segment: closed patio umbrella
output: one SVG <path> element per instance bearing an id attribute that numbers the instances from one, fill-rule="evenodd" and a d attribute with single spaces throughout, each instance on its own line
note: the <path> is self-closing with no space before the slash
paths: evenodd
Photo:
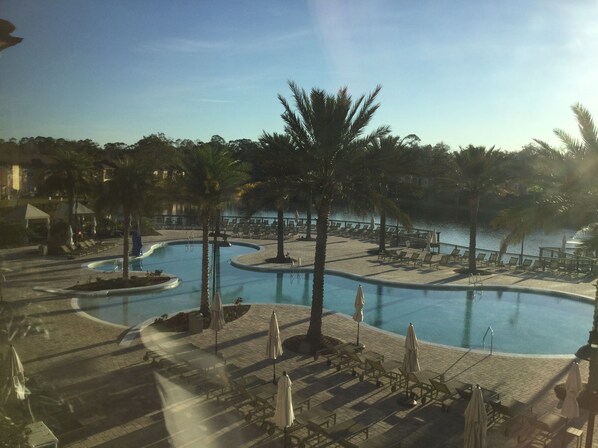
<path id="1" fill-rule="evenodd" d="M 292 399 L 292 383 L 285 370 L 282 375 L 278 383 L 277 392 L 276 405 L 274 417 L 274 421 L 276 426 L 284 431 L 284 446 L 287 447 L 287 428 L 292 425 L 294 419 L 294 415 Z"/>
<path id="2" fill-rule="evenodd" d="M 567 239 L 565 234 L 563 234 L 562 242 L 561 243 L 561 247 L 560 249 L 563 254 L 564 252 L 565 254 L 566 250 Z"/>
<path id="3" fill-rule="evenodd" d="M 426 251 L 430 253 L 432 241 L 433 237 L 432 236 L 432 232 L 429 232 L 427 237 L 426 240 Z"/>
<path id="4" fill-rule="evenodd" d="M 353 316 L 353 320 L 357 322 L 357 344 L 359 347 L 359 334 L 360 324 L 363 320 L 363 310 L 365 302 L 363 291 L 360 284 L 358 287 L 354 305 L 355 309 L 355 312 Z"/>
<path id="5" fill-rule="evenodd" d="M 404 367 L 407 372 L 416 372 L 420 371 L 420 366 L 418 360 L 418 342 L 413 325 L 414 324 L 410 323 L 407 331 L 407 335 L 405 341 L 405 346 L 406 352 L 404 358 Z"/>
<path id="6" fill-rule="evenodd" d="M 418 360 L 418 342 L 412 322 L 410 323 L 407 331 L 407 335 L 405 341 L 405 348 L 406 350 L 403 363 L 405 373 L 417 372 L 421 370 Z M 409 405 L 416 405 L 417 403 L 413 396 L 407 396 L 406 400 Z M 409 390 L 408 386 L 409 380 L 407 377 L 406 391 Z"/>
<path id="7" fill-rule="evenodd" d="M 465 414 L 464 448 L 485 448 L 487 445 L 487 439 L 486 435 L 487 429 L 487 415 L 485 410 L 485 406 L 481 389 L 478 384 L 473 388 L 471 397 L 466 409 Z"/>
<path id="8" fill-rule="evenodd" d="M 578 362 L 573 362 L 570 368 L 565 384 L 566 396 L 562 405 L 561 414 L 566 418 L 570 419 L 579 417 L 579 406 L 576 398 L 582 389 L 582 383 L 579 366 Z"/>
<path id="9" fill-rule="evenodd" d="M 273 311 L 271 316 L 268 334 L 267 346 L 266 350 L 268 358 L 273 360 L 273 383 L 276 384 L 276 375 L 275 373 L 276 359 L 283 354 L 282 345 L 280 337 L 280 333 L 276 315 L 274 311 Z"/>
<path id="10" fill-rule="evenodd" d="M 13 345 L 10 345 L 4 364 L 4 368 L 2 374 L 2 395 L 3 403 L 5 404 L 13 394 L 17 400 L 25 400 L 27 391 L 25 385 L 24 369 L 19 357 Z"/>
<path id="11" fill-rule="evenodd" d="M 211 319 L 209 328 L 215 332 L 215 351 L 216 353 L 218 348 L 217 343 L 217 336 L 219 330 L 223 329 L 224 325 L 224 318 L 223 307 L 221 297 L 219 291 L 217 291 L 212 298 L 211 309 L 210 308 Z"/>
<path id="12" fill-rule="evenodd" d="M 67 239 L 66 244 L 67 244 L 69 248 L 73 248 L 75 245 L 74 246 L 73 234 L 73 230 L 71 226 L 69 225 L 67 228 Z"/>

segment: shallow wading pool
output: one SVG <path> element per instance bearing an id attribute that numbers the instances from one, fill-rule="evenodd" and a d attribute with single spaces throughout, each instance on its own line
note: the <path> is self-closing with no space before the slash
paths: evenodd
<path id="1" fill-rule="evenodd" d="M 415 287 L 378 283 L 363 279 L 358 280 L 339 275 L 326 274 L 324 307 L 352 317 L 357 286 L 361 283 L 365 295 L 364 322 L 381 329 L 403 335 L 409 323 L 413 321 L 419 340 L 451 346 L 477 349 L 482 348 L 482 339 L 489 325 L 494 329 L 494 351 L 521 354 L 572 354 L 587 341 L 587 332 L 592 323 L 593 304 L 564 294 L 495 289 L 474 290 L 467 288 L 460 289 L 434 286 Z M 132 269 L 143 271 L 160 270 L 179 277 L 182 283 L 177 288 L 151 293 L 79 299 L 79 305 L 82 310 L 99 319 L 120 325 L 131 326 L 153 317 L 199 307 L 201 262 L 201 244 L 176 242 L 156 247 L 148 256 L 132 261 Z M 277 272 L 264 272 L 235 267 L 231 263 L 231 259 L 255 251 L 256 246 L 236 245 L 219 249 L 217 287 L 221 292 L 224 303 L 232 303 L 241 296 L 244 303 L 269 303 L 292 304 L 310 306 L 313 274 L 288 270 Z M 90 265 L 93 269 L 110 271 L 121 268 L 116 261 L 104 261 Z"/>

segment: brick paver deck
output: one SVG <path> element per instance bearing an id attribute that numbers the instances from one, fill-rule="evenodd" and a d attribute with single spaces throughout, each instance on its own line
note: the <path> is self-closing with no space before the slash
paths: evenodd
<path id="1" fill-rule="evenodd" d="M 92 256 L 73 260 L 38 256 L 33 248 L 0 251 L 0 267 L 11 268 L 2 291 L 4 300 L 18 306 L 19 312 L 42 320 L 48 334 L 34 334 L 14 341 L 29 376 L 51 385 L 74 407 L 72 427 L 59 434 L 62 447 L 233 447 L 283 446 L 279 431 L 271 436 L 256 424 L 246 422 L 236 408 L 237 400 L 208 400 L 182 379 L 186 374 L 153 367 L 142 358 L 147 348 L 168 341 L 191 342 L 208 349 L 214 348 L 214 333 L 208 330 L 200 334 L 179 333 L 157 334 L 150 328 L 130 344 L 118 344 L 126 329 L 94 321 L 78 314 L 71 306 L 71 298 L 34 291 L 33 286 L 60 288 L 89 280 L 90 272 L 79 268 L 82 263 L 96 257 L 113 257 L 119 254 L 119 246 Z M 354 416 L 365 410 L 375 408 L 383 411 L 385 418 L 371 428 L 370 437 L 393 428 L 403 447 L 462 447 L 464 400 L 457 402 L 448 414 L 441 412 L 438 405 L 428 404 L 410 408 L 397 404 L 398 392 L 393 393 L 389 387 L 376 388 L 374 384 L 328 368 L 323 360 L 287 352 L 277 362 L 277 372 L 288 371 L 295 389 L 312 397 L 312 406 L 322 404 L 336 408 L 338 422 Z M 554 385 L 564 381 L 571 358 L 507 356 L 455 349 L 421 343 L 420 367 L 443 373 L 446 379 L 454 378 L 498 391 L 502 395 L 533 403 L 535 413 L 555 409 L 558 403 L 552 391 Z M 267 323 L 272 310 L 276 310 L 283 338 L 306 333 L 309 319 L 309 307 L 253 304 L 247 314 L 226 326 L 218 335 L 219 350 L 245 374 L 254 374 L 264 379 L 272 378 L 272 363 L 265 358 Z M 418 283 L 467 284 L 470 279 L 456 274 L 452 268 L 402 268 L 378 262 L 376 256 L 367 253 L 375 244 L 346 238 L 330 237 L 327 268 L 379 279 Z M 508 285 L 552 289 L 594 297 L 595 288 L 587 278 L 556 278 L 540 273 L 520 273 L 501 269 L 483 279 L 485 284 Z M 404 338 L 362 324 L 360 339 L 367 347 L 384 355 L 386 359 L 402 359 Z M 323 322 L 324 333 L 349 341 L 354 337 L 356 324 L 347 316 L 326 311 Z M 308 269 L 313 260 L 314 242 L 288 241 L 285 248 Z M 261 267 L 266 258 L 273 256 L 276 246 L 274 241 L 259 241 L 263 251 L 242 257 L 238 262 Z M 515 438 L 506 438 L 497 430 L 490 430 L 490 446 L 518 446 Z M 167 231 L 152 241 L 186 238 L 186 232 Z M 582 378 L 587 379 L 587 363 L 581 362 Z M 582 415 L 576 425 L 584 425 L 586 416 Z"/>

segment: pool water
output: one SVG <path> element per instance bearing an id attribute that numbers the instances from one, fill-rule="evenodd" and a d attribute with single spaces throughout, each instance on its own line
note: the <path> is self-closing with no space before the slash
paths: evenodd
<path id="1" fill-rule="evenodd" d="M 362 284 L 365 297 L 364 322 L 387 331 L 404 334 L 409 323 L 413 321 L 419 340 L 458 347 L 479 349 L 488 326 L 494 329 L 494 351 L 527 354 L 572 354 L 587 341 L 588 329 L 592 326 L 593 304 L 556 295 L 509 290 L 490 290 L 452 289 L 437 287 L 420 287 L 392 286 L 363 280 L 359 281 L 336 275 L 326 275 L 324 307 L 352 317 L 357 284 Z M 148 257 L 135 260 L 131 267 L 136 270 L 151 271 L 158 269 L 181 278 L 181 285 L 174 289 L 146 294 L 79 299 L 79 306 L 86 312 L 102 320 L 128 326 L 134 325 L 152 317 L 198 307 L 200 298 L 201 250 L 200 244 L 169 244 L 155 250 Z M 232 258 L 255 251 L 253 247 L 235 245 L 227 248 L 220 248 L 217 287 L 221 292 L 224 303 L 232 303 L 241 296 L 244 303 L 272 303 L 306 305 L 311 304 L 312 274 L 289 269 L 283 272 L 265 272 L 236 268 L 229 263 Z M 103 262 L 93 268 L 107 271 L 116 269 L 114 262 Z"/>

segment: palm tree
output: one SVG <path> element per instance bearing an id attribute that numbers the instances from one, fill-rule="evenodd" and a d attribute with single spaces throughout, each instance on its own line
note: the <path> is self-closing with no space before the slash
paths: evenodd
<path id="1" fill-rule="evenodd" d="M 103 196 L 103 200 L 110 209 L 122 211 L 123 221 L 123 261 L 122 276 L 126 283 L 129 279 L 129 236 L 131 228 L 131 220 L 134 214 L 141 214 L 148 203 L 152 203 L 153 194 L 156 189 L 156 180 L 153 174 L 153 170 L 149 163 L 144 162 L 130 156 L 124 156 L 115 161 L 115 167 L 111 179 L 106 182 Z"/>
<path id="2" fill-rule="evenodd" d="M 379 252 L 384 252 L 386 248 L 386 222 L 389 215 L 395 218 L 406 227 L 411 227 L 411 222 L 409 216 L 402 212 L 396 199 L 391 192 L 391 187 L 396 184 L 398 177 L 414 170 L 414 159 L 412 155 L 412 147 L 419 139 L 416 135 L 411 134 L 401 139 L 396 136 L 389 135 L 372 141 L 368 147 L 367 166 L 366 164 L 367 174 L 364 179 L 362 191 L 364 192 L 365 206 L 369 208 L 373 205 L 375 210 L 380 214 Z"/>
<path id="3" fill-rule="evenodd" d="M 505 154 L 493 147 L 487 149 L 483 146 L 476 146 L 470 145 L 462 149 L 454 155 L 455 168 L 452 180 L 456 186 L 465 196 L 469 210 L 470 226 L 468 272 L 475 273 L 477 269 L 476 264 L 476 244 L 478 215 L 480 200 L 484 194 L 504 189 L 504 185 L 507 178 L 507 173 L 505 169 Z"/>
<path id="4" fill-rule="evenodd" d="M 294 104 L 294 109 L 282 95 L 278 96 L 284 110 L 282 117 L 285 124 L 285 130 L 291 137 L 297 148 L 299 158 L 302 162 L 301 169 L 303 178 L 298 179 L 312 186 L 314 206 L 317 214 L 315 254 L 311 314 L 307 337 L 313 351 L 320 345 L 322 334 L 322 317 L 324 297 L 324 275 L 325 271 L 328 219 L 333 201 L 342 196 L 349 196 L 353 185 L 353 180 L 363 163 L 367 144 L 373 139 L 384 135 L 389 131 L 388 127 L 380 127 L 364 138 L 363 133 L 379 106 L 375 101 L 381 87 L 379 86 L 370 94 L 353 100 L 346 88 L 341 88 L 336 95 L 327 94 L 324 90 L 313 88 L 309 95 L 294 83 L 289 82 Z"/>
<path id="5" fill-rule="evenodd" d="M 509 236 L 515 243 L 523 232 L 521 228 L 525 229 L 542 228 L 547 222 L 555 225 L 573 222 L 581 226 L 589 224 L 595 228 L 595 224 L 598 220 L 598 181 L 596 177 L 598 166 L 598 132 L 590 112 L 580 104 L 575 104 L 571 108 L 576 118 L 581 136 L 581 141 L 558 128 L 554 131 L 565 147 L 564 153 L 555 150 L 541 140 L 535 140 L 540 150 L 544 152 L 547 170 L 552 180 L 552 185 L 548 185 L 541 193 L 540 199 L 531 207 L 517 211 L 510 211 L 510 218 L 517 216 L 520 222 L 519 229 L 514 229 Z M 587 345 L 579 349 L 575 356 L 589 361 L 589 371 L 588 386 L 578 397 L 579 404 L 589 411 L 587 427 L 586 448 L 593 446 L 594 423 L 598 400 L 598 330 L 598 283 L 592 327 Z M 598 238 L 592 238 L 585 246 L 589 249 L 598 249 Z"/>
<path id="6" fill-rule="evenodd" d="M 264 133 L 260 139 L 259 145 L 254 152 L 254 168 L 256 172 L 255 176 L 257 181 L 253 186 L 246 198 L 252 211 L 258 210 L 273 202 L 277 211 L 277 254 L 275 261 L 281 263 L 286 261 L 284 246 L 284 210 L 288 205 L 294 191 L 298 174 L 295 148 L 289 135 L 276 133 L 270 134 Z"/>
<path id="7" fill-rule="evenodd" d="M 243 186 L 248 178 L 248 169 L 246 165 L 233 158 L 228 147 L 219 145 L 203 144 L 188 153 L 183 161 L 183 175 L 181 179 L 184 195 L 197 206 L 202 230 L 202 272 L 200 312 L 205 316 L 209 315 L 209 235 L 210 225 L 214 218 L 225 206 L 233 202 L 238 198 Z"/>
<path id="8" fill-rule="evenodd" d="M 53 191 L 57 191 L 65 194 L 67 198 L 68 208 L 68 223 L 75 230 L 74 213 L 75 203 L 88 189 L 91 177 L 91 173 L 93 168 L 91 161 L 85 153 L 76 151 L 67 147 L 56 150 L 54 157 L 54 161 L 47 169 L 45 173 L 44 180 L 48 188 Z"/>

